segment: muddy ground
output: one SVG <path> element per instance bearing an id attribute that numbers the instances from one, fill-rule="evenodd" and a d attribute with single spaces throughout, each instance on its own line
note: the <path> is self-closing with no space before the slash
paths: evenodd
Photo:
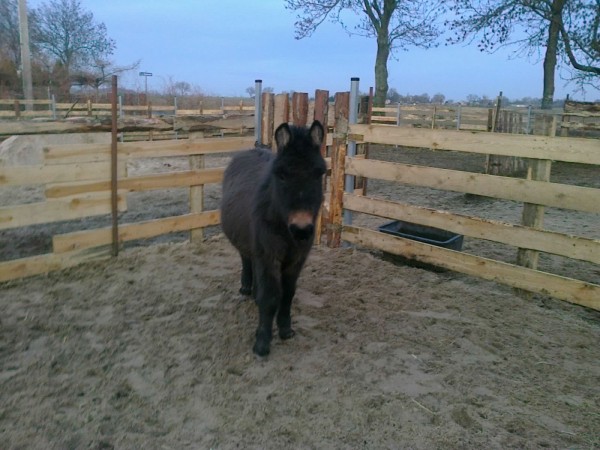
<path id="1" fill-rule="evenodd" d="M 379 254 L 356 249 L 315 248 L 302 275 L 291 315 L 297 336 L 284 342 L 275 337 L 270 357 L 257 360 L 251 351 L 257 319 L 256 306 L 237 294 L 240 265 L 235 251 L 214 227 L 203 244 L 189 244 L 184 233 L 152 245 L 130 244 L 117 258 L 86 264 L 69 270 L 0 285 L 0 448 L 19 449 L 349 448 L 449 449 L 514 448 L 591 449 L 600 447 L 600 313 L 541 296 L 523 298 L 508 287 L 451 272 L 435 272 L 384 261 Z M 400 186 L 370 180 L 368 190 L 371 195 L 518 223 L 521 207 L 516 203 Z M 81 224 L 64 223 L 0 233 L 2 260 L 49 251 L 49 235 Z M 132 194 L 124 221 L 181 213 L 187 205 L 185 189 Z M 449 152 L 421 152 L 405 149 L 374 148 L 371 157 L 394 160 L 481 171 L 483 161 Z M 548 209 L 547 228 L 600 239 L 598 216 Z M 598 283 L 599 266 L 543 256 L 541 264 L 547 270 Z M 554 165 L 553 181 L 600 187 L 600 178 L 585 166 Z M 516 248 L 465 238 L 464 251 L 514 262 Z M 5 205 L 21 196 L 34 200 L 40 193 L 34 189 L 6 192 L 0 200 Z M 165 170 L 182 162 L 170 161 L 130 168 L 139 172 Z M 207 188 L 207 207 L 218 205 L 219 186 Z M 374 227 L 386 221 L 356 216 L 357 224 Z"/>

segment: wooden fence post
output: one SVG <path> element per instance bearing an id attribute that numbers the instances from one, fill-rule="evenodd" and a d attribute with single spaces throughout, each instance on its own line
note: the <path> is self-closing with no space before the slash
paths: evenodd
<path id="1" fill-rule="evenodd" d="M 274 139 L 273 140 L 274 132 L 274 94 L 266 92 L 262 93 L 262 125 L 261 129 L 262 135 L 261 141 L 263 145 L 268 146 L 272 146 Z M 240 111 L 242 107 L 240 104 Z"/>
<path id="2" fill-rule="evenodd" d="M 488 110 L 487 127 L 488 128 L 486 128 L 488 132 L 492 132 L 493 130 L 493 110 L 494 109 L 490 108 Z"/>
<path id="3" fill-rule="evenodd" d="M 273 116 L 274 129 L 283 123 L 289 123 L 289 97 L 287 93 L 279 94 L 274 96 L 274 118 Z M 273 151 L 276 151 L 276 143 L 273 141 L 272 147 Z"/>
<path id="4" fill-rule="evenodd" d="M 327 231 L 327 246 L 334 248 L 340 246 L 342 225 L 343 201 L 345 173 L 345 161 L 347 150 L 347 136 L 349 116 L 349 108 L 350 92 L 344 92 L 342 93 L 336 93 L 334 111 L 335 116 L 334 135 L 331 163 L 332 164 L 331 183 L 331 192 L 329 210 L 329 225 Z"/>
<path id="5" fill-rule="evenodd" d="M 323 126 L 324 130 L 324 136 L 323 143 L 321 147 L 321 153 L 323 157 L 327 157 L 327 148 L 326 144 L 328 129 L 328 122 L 329 100 L 329 91 L 325 90 L 321 90 L 317 89 L 315 93 L 314 115 L 313 113 L 314 120 L 318 120 Z"/>
<path id="6" fill-rule="evenodd" d="M 522 225 L 538 229 L 543 228 L 544 214 L 545 210 L 544 206 L 528 203 L 524 203 L 522 217 Z M 550 181 L 551 165 L 551 160 L 530 159 L 528 164 L 527 175 L 527 180 L 546 181 Z M 539 257 L 539 251 L 519 248 L 517 256 L 517 264 L 528 268 L 535 269 L 537 268 Z M 554 137 L 556 133 L 556 116 L 541 116 L 544 118 L 545 132 L 548 136 Z"/>
<path id="7" fill-rule="evenodd" d="M 204 185 L 197 185 L 193 186 L 190 186 L 190 192 L 189 196 L 190 208 L 190 213 L 199 213 L 203 211 L 204 205 Z M 205 169 L 205 164 L 204 155 L 193 155 L 189 157 L 189 165 L 191 170 L 198 169 Z M 198 244 L 202 242 L 204 238 L 204 228 L 199 228 L 190 230 L 190 242 Z M 191 133 L 189 138 L 191 140 L 205 137 L 201 131 L 197 133 Z"/>
<path id="8" fill-rule="evenodd" d="M 323 157 L 327 157 L 327 144 L 328 124 L 329 92 L 325 90 L 316 90 L 315 94 L 314 111 L 313 116 L 314 120 L 318 120 L 323 126 L 324 131 L 323 142 L 321 146 L 321 153 Z M 315 237 L 315 242 L 317 245 L 321 245 L 322 232 L 323 228 L 326 224 L 328 219 L 328 213 L 324 210 L 324 206 L 323 204 L 316 222 Z M 325 191 L 327 184 L 327 174 L 325 174 L 323 178 L 323 187 Z"/>
<path id="9" fill-rule="evenodd" d="M 118 141 L 117 102 L 118 80 L 116 75 L 112 75 L 111 82 L 111 208 L 112 256 L 118 256 L 119 248 L 118 208 Z"/>
<path id="10" fill-rule="evenodd" d="M 88 117 L 91 117 L 92 115 L 92 104 L 91 99 L 88 99 L 87 102 L 87 113 Z"/>
<path id="11" fill-rule="evenodd" d="M 19 119 L 21 115 L 20 110 L 20 104 L 19 100 L 15 100 L 14 103 L 14 108 L 15 116 L 18 120 Z"/>
<path id="12" fill-rule="evenodd" d="M 308 94 L 306 93 L 294 92 L 292 98 L 292 121 L 293 125 L 303 127 L 307 125 L 308 111 Z"/>

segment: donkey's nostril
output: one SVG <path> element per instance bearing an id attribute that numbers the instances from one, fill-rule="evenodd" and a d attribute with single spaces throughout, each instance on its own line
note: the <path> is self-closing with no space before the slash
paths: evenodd
<path id="1" fill-rule="evenodd" d="M 294 239 L 299 240 L 305 240 L 309 239 L 313 236 L 314 230 L 314 224 L 310 223 L 304 226 L 301 226 L 294 224 L 289 225 L 289 229 Z"/>

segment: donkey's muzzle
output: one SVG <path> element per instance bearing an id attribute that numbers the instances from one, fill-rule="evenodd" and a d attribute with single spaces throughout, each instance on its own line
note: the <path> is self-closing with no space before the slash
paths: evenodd
<path id="1" fill-rule="evenodd" d="M 288 220 L 288 229 L 295 240 L 306 240 L 311 239 L 314 233 L 314 217 L 311 212 L 305 211 L 297 211 L 290 214 Z"/>

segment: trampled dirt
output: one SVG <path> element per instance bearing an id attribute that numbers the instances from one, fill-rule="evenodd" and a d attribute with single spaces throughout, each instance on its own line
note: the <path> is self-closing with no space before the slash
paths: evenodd
<path id="1" fill-rule="evenodd" d="M 343 448 L 354 449 L 561 448 L 588 449 L 600 447 L 600 313 L 545 297 L 522 298 L 508 287 L 451 272 L 434 272 L 384 261 L 379 255 L 358 249 L 315 247 L 302 274 L 291 314 L 297 336 L 285 342 L 275 336 L 270 357 L 258 360 L 251 351 L 257 319 L 256 305 L 238 296 L 240 265 L 236 252 L 215 229 L 203 244 L 172 242 L 126 248 L 118 258 L 86 264 L 64 271 L 0 285 L 0 449 L 116 449 Z M 370 194 L 518 223 L 520 211 L 518 204 L 368 181 Z M 550 228 L 599 239 L 598 218 L 549 209 L 546 223 Z M 600 278 L 598 266 L 548 258 L 541 261 L 549 270 L 595 282 Z M 148 214 L 147 195 L 163 195 L 151 205 L 184 205 L 177 190 L 133 196 L 128 214 Z M 512 261 L 517 250 L 466 238 L 465 251 Z M 583 166 L 577 173 L 557 165 L 554 172 L 561 180 L 597 186 L 600 180 Z M 408 150 L 380 149 L 372 157 L 419 162 L 423 156 Z M 23 252 L 29 242 L 17 233 L 0 235 L 5 251 Z M 431 152 L 430 161 L 479 168 L 480 161 L 455 162 L 452 153 Z M 382 221 L 357 216 L 356 223 L 374 227 Z M 28 239 L 39 250 L 48 244 L 36 234 Z M 207 192 L 209 206 L 219 201 L 217 187 Z"/>

